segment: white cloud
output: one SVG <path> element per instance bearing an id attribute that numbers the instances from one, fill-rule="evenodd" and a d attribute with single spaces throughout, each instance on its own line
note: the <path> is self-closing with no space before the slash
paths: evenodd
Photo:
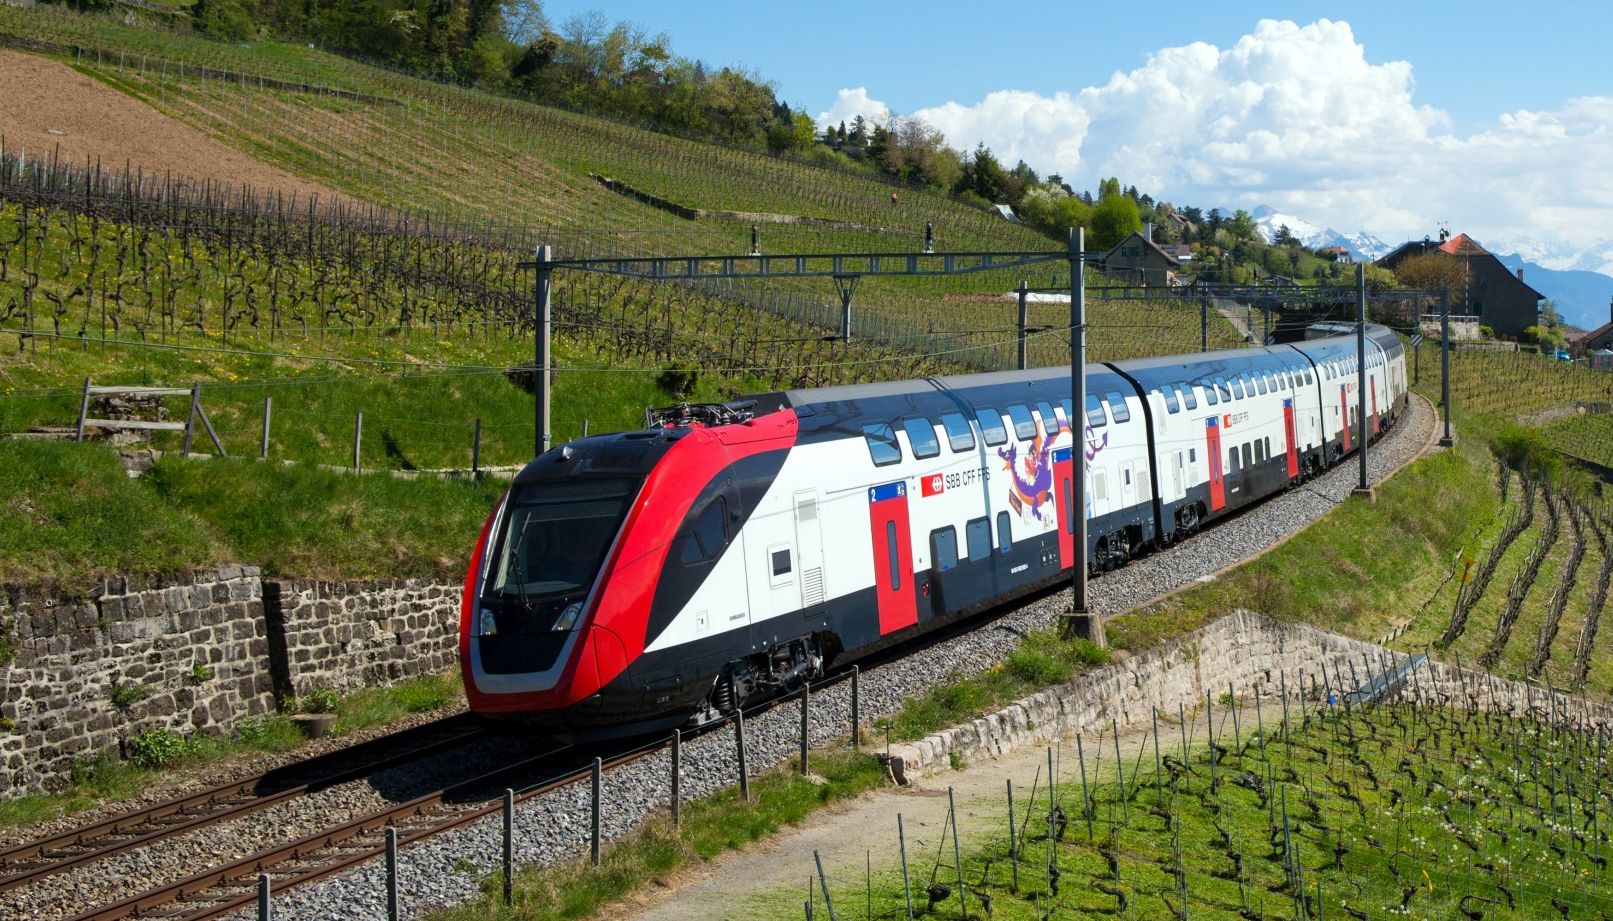
<path id="1" fill-rule="evenodd" d="M 843 121 L 849 124 L 859 115 L 863 116 L 871 123 L 883 125 L 888 122 L 891 116 L 891 111 L 885 103 L 870 98 L 866 86 L 839 90 L 835 101 L 827 111 L 819 113 L 816 120 L 817 127 L 820 131 L 831 126 L 836 126 Z"/>
<path id="2" fill-rule="evenodd" d="M 1491 126 L 1457 137 L 1445 112 L 1417 102 L 1411 62 L 1372 62 L 1347 23 L 1323 19 L 1309 24 L 1264 19 L 1228 49 L 1200 43 L 1159 50 L 1133 71 L 1115 73 L 1105 84 L 1047 96 L 1019 90 L 999 90 L 968 106 L 954 101 L 912 113 L 939 128 L 960 151 L 983 141 L 1009 164 L 1022 158 L 1043 173 L 1057 172 L 1077 187 L 1095 189 L 1099 178 L 1110 175 L 1178 203 L 1247 207 L 1266 204 L 1342 230 L 1368 229 L 1388 239 L 1420 237 L 1442 222 L 1476 236 L 1613 237 L 1613 97 L 1580 97 L 1553 110 L 1501 113 Z M 863 88 L 842 91 L 832 113 L 844 106 L 876 105 Z"/>

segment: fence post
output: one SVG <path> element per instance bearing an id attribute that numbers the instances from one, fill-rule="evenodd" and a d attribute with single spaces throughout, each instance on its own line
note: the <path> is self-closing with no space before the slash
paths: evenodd
<path id="1" fill-rule="evenodd" d="M 905 843 L 905 832 L 902 814 L 897 813 L 901 866 L 903 879 L 907 921 L 913 921 L 913 913 L 910 880 Z"/>
<path id="2" fill-rule="evenodd" d="M 482 422 L 478 417 L 474 423 L 472 453 L 472 471 L 474 477 L 479 474 L 479 460 Z"/>
<path id="3" fill-rule="evenodd" d="M 550 441 L 551 383 L 550 379 L 551 347 L 553 250 L 549 245 L 540 245 L 536 254 L 536 277 L 534 293 L 535 321 L 535 443 L 534 457 L 542 455 L 548 448 Z"/>
<path id="4" fill-rule="evenodd" d="M 1011 891 L 1017 893 L 1018 881 L 1018 855 L 1013 796 L 1012 778 L 1007 778 L 1006 782 L 1007 804 L 1010 836 L 1009 843 L 1009 854 L 1012 870 L 1012 887 Z"/>
<path id="5" fill-rule="evenodd" d="M 91 377 L 86 377 L 84 384 L 80 409 L 77 422 L 75 441 L 82 442 L 84 433 L 92 383 Z"/>
<path id="6" fill-rule="evenodd" d="M 504 793 L 503 812 L 503 896 L 505 905 L 513 905 L 513 875 L 514 867 L 513 832 L 515 801 L 513 789 L 507 788 Z"/>
<path id="7" fill-rule="evenodd" d="M 851 731 L 852 735 L 851 744 L 854 750 L 860 750 L 860 690 L 859 686 L 860 666 L 853 665 L 851 672 Z"/>
<path id="8" fill-rule="evenodd" d="M 962 865 L 961 852 L 955 806 L 953 788 L 949 786 L 948 791 L 949 813 L 952 835 L 952 839 L 957 875 L 960 904 L 960 918 L 967 919 L 966 887 L 964 877 L 964 869 Z"/>
<path id="9" fill-rule="evenodd" d="M 1201 352 L 1208 351 L 1208 327 L 1209 299 L 1208 295 L 1201 295 L 1200 301 L 1201 315 Z"/>
<path id="10" fill-rule="evenodd" d="M 827 912 L 831 921 L 838 921 L 831 899 L 826 876 L 818 849 L 814 849 L 814 858 L 817 870 L 818 878 L 824 899 Z"/>
<path id="11" fill-rule="evenodd" d="M 397 830 L 395 826 L 389 826 L 386 830 L 386 850 L 385 854 L 386 870 L 386 907 L 388 921 L 399 921 L 398 893 Z"/>
<path id="12" fill-rule="evenodd" d="M 189 412 L 184 433 L 182 453 L 186 457 L 191 453 L 192 441 L 199 402 L 200 382 L 193 382 Z"/>
<path id="13" fill-rule="evenodd" d="M 673 825 L 675 829 L 681 829 L 681 729 L 674 729 L 674 734 L 672 739 L 670 759 L 670 801 Z"/>
<path id="14" fill-rule="evenodd" d="M 272 397 L 266 396 L 264 400 L 262 430 L 260 444 L 260 459 L 267 459 L 270 442 L 272 407 Z"/>
<path id="15" fill-rule="evenodd" d="M 258 921 L 272 921 L 271 894 L 271 880 L 268 873 L 260 873 L 258 880 Z"/>
<path id="16" fill-rule="evenodd" d="M 800 729 L 799 752 L 800 774 L 806 777 L 809 773 L 809 740 L 808 736 L 809 716 L 810 682 L 803 682 L 800 710 Z"/>
<path id="17" fill-rule="evenodd" d="M 599 866 L 601 862 L 601 832 L 602 822 L 601 818 L 602 808 L 602 758 L 596 757 L 593 762 L 592 773 L 592 805 L 591 828 L 590 859 L 593 866 Z"/>
<path id="18" fill-rule="evenodd" d="M 735 724 L 738 770 L 738 780 L 742 798 L 747 803 L 750 799 L 744 727 L 744 717 L 742 709 L 735 709 Z"/>
<path id="19" fill-rule="evenodd" d="M 1017 366 L 1019 370 L 1026 370 L 1027 362 L 1028 282 L 1022 280 L 1018 289 L 1017 338 Z"/>

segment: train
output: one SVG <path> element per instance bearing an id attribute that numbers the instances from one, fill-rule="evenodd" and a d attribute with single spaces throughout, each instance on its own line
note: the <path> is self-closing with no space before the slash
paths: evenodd
<path id="1" fill-rule="evenodd" d="M 515 721 L 570 737 L 635 734 L 706 722 L 826 674 L 832 668 L 1068 579 L 1075 559 L 1073 464 L 1086 464 L 1087 565 L 1097 575 L 1324 472 L 1358 447 L 1360 388 L 1366 388 L 1367 438 L 1377 438 L 1403 413 L 1408 396 L 1404 348 L 1392 330 L 1369 324 L 1362 368 L 1354 334 L 1294 343 L 1086 365 L 1084 412 L 1075 417 L 1069 367 L 997 372 L 765 393 L 722 404 L 684 405 L 651 412 L 644 429 L 583 438 L 551 448 L 522 469 L 483 525 L 466 569 L 458 637 L 461 668 L 470 710 L 490 720 Z"/>

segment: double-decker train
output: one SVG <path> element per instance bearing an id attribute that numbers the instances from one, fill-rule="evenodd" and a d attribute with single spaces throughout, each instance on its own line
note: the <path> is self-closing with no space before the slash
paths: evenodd
<path id="1" fill-rule="evenodd" d="M 828 668 L 1065 579 L 1075 557 L 1071 482 L 1076 458 L 1087 465 L 1088 560 L 1093 572 L 1107 571 L 1335 465 L 1356 446 L 1360 388 L 1366 388 L 1369 439 L 1389 427 L 1405 408 L 1407 385 L 1404 349 L 1392 331 L 1371 325 L 1361 368 L 1353 334 L 1284 345 L 1088 365 L 1082 416 L 1074 416 L 1067 367 L 767 393 L 741 402 L 659 411 L 645 430 L 590 437 L 554 447 L 526 466 L 493 511 L 475 544 L 463 590 L 459 655 L 470 708 L 485 717 L 520 718 L 573 736 L 635 732 L 706 720 L 824 673 Z"/>

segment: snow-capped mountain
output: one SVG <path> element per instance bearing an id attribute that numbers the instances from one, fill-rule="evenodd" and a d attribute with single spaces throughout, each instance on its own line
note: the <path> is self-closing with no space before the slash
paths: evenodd
<path id="1" fill-rule="evenodd" d="M 1521 260 L 1559 271 L 1589 271 L 1613 277 L 1613 239 L 1588 242 L 1547 242 L 1525 237 L 1515 238 L 1495 238 L 1486 245 L 1492 252 L 1517 256 Z"/>
<path id="2" fill-rule="evenodd" d="M 1350 251 L 1356 261 L 1369 261 L 1377 259 L 1391 251 L 1393 247 L 1366 231 L 1343 233 L 1328 227 L 1322 227 L 1297 216 L 1276 211 L 1268 206 L 1260 206 L 1251 213 L 1264 240 L 1269 243 L 1276 238 L 1281 227 L 1285 226 L 1304 246 L 1314 249 L 1332 246 L 1341 246 Z"/>

